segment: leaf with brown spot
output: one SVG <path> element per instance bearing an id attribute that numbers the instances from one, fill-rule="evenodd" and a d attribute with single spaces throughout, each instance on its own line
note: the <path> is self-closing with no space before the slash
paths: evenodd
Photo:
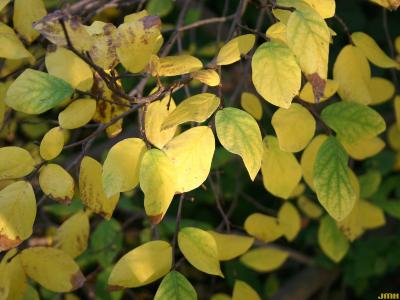
<path id="1" fill-rule="evenodd" d="M 326 84 L 326 80 L 321 78 L 318 74 L 319 73 L 313 73 L 308 76 L 308 80 L 310 83 L 312 87 L 315 98 L 316 103 L 319 103 L 320 100 L 324 95 L 325 88 Z"/>

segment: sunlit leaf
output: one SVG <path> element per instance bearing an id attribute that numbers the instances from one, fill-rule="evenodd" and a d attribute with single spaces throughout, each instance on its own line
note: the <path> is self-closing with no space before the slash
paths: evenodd
<path id="1" fill-rule="evenodd" d="M 220 77 L 216 71 L 211 69 L 203 69 L 205 70 L 200 70 L 193 73 L 191 75 L 193 78 L 194 79 L 198 80 L 203 83 L 209 86 L 218 86 L 220 83 Z"/>
<path id="2" fill-rule="evenodd" d="M 301 228 L 301 219 L 300 215 L 298 211 L 291 203 L 287 202 L 283 204 L 279 210 L 278 214 L 278 218 L 280 225 L 281 226 L 283 230 L 283 234 L 289 242 L 295 239 L 299 232 Z"/>
<path id="3" fill-rule="evenodd" d="M 26 49 L 12 28 L 9 27 L 5 24 L 0 22 L 0 42 L 2 46 L 0 49 L 0 57 L 8 59 L 19 59 L 28 58 L 32 57 L 31 53 Z"/>
<path id="4" fill-rule="evenodd" d="M 251 115 L 257 120 L 261 120 L 263 112 L 262 106 L 258 98 L 254 94 L 247 92 L 243 92 L 241 96 L 241 105 L 245 111 L 249 113 Z"/>
<path id="5" fill-rule="evenodd" d="M 47 160 L 51 160 L 57 157 L 61 152 L 64 146 L 65 139 L 65 135 L 64 130 L 60 127 L 54 127 L 45 134 L 40 144 L 40 155 L 43 159 Z"/>
<path id="6" fill-rule="evenodd" d="M 241 55 L 245 55 L 250 51 L 253 46 L 255 42 L 255 34 L 246 34 L 234 38 L 231 40 L 221 48 L 217 56 L 216 61 L 217 65 L 226 65 L 231 64 L 239 60 Z"/>
<path id="7" fill-rule="evenodd" d="M 0 180 L 9 179 L 14 179 L 23 177 L 31 173 L 34 169 L 35 163 L 30 153 L 26 150 L 22 148 L 13 146 L 6 147 L 0 147 Z"/>
<path id="8" fill-rule="evenodd" d="M 77 99 L 68 105 L 68 107 L 61 112 L 58 117 L 58 120 L 61 128 L 68 129 L 75 129 L 83 126 L 90 122 L 96 111 L 96 101 L 93 99 Z"/>
<path id="9" fill-rule="evenodd" d="M 60 166 L 56 164 L 48 164 L 40 169 L 39 177 L 39 181 L 40 187 L 45 195 L 46 195 L 57 201 L 68 204 L 71 202 L 74 195 L 74 180 L 70 174 L 66 170 Z"/>
<path id="10" fill-rule="evenodd" d="M 248 267 L 256 271 L 261 272 L 270 272 L 279 268 L 285 262 L 289 255 L 286 251 L 281 250 L 277 248 L 267 247 L 263 248 L 259 248 L 252 250 L 248 252 L 240 258 L 240 261 Z"/>
<path id="11" fill-rule="evenodd" d="M 249 285 L 245 282 L 240 280 L 236 280 L 234 286 L 233 291 L 232 300 L 239 300 L 243 299 L 250 300 L 261 300 L 261 299 L 255 290 Z"/>
<path id="12" fill-rule="evenodd" d="M 252 236 L 264 242 L 269 242 L 273 241 L 277 239 L 283 235 L 283 231 L 281 226 L 276 218 L 259 213 L 254 213 L 249 216 L 245 219 L 244 227 L 247 233 Z"/>
<path id="13" fill-rule="evenodd" d="M 218 250 L 218 259 L 221 261 L 230 260 L 235 258 L 241 255 L 247 251 L 252 245 L 254 241 L 254 238 L 250 237 L 233 234 L 224 234 L 213 231 L 208 231 L 214 238 L 216 242 Z"/>
<path id="14" fill-rule="evenodd" d="M 39 32 L 32 28 L 32 24 L 45 16 L 47 12 L 43 0 L 14 0 L 14 7 L 13 22 L 15 30 L 29 43 L 35 40 L 40 35 Z"/>

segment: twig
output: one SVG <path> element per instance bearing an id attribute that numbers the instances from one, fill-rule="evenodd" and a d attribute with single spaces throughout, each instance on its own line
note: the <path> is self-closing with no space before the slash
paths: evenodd
<path id="1" fill-rule="evenodd" d="M 176 261 L 175 259 L 177 247 L 177 240 L 180 229 L 180 226 L 182 215 L 183 202 L 186 194 L 182 193 L 179 198 L 178 208 L 176 217 L 175 230 L 172 242 L 172 246 L 173 252 L 172 256 L 174 269 L 176 268 Z"/>

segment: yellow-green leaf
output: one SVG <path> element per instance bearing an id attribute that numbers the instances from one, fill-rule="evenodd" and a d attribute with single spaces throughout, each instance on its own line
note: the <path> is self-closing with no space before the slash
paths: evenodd
<path id="1" fill-rule="evenodd" d="M 32 24 L 42 18 L 47 14 L 45 6 L 42 0 L 14 0 L 14 7 L 13 22 L 15 30 L 29 43 L 33 42 L 40 35 L 39 32 L 32 28 Z"/>
<path id="2" fill-rule="evenodd" d="M 165 120 L 162 125 L 162 129 L 166 129 L 182 124 L 186 122 L 196 122 L 200 123 L 206 121 L 214 112 L 220 104 L 220 99 L 213 94 L 207 93 L 201 93 L 188 98 L 181 102 L 168 116 Z"/>
<path id="3" fill-rule="evenodd" d="M 240 56 L 248 53 L 254 45 L 255 41 L 255 34 L 246 34 L 234 38 L 231 40 L 221 48 L 217 56 L 216 61 L 217 65 L 226 65 L 231 64 L 240 60 Z"/>
<path id="4" fill-rule="evenodd" d="M 255 290 L 249 285 L 245 282 L 240 280 L 236 280 L 234 285 L 233 292 L 232 300 L 245 300 L 243 299 L 250 300 L 261 300 L 261 299 Z"/>
<path id="5" fill-rule="evenodd" d="M 339 262 L 345 256 L 348 251 L 349 247 L 349 243 L 344 234 L 340 231 L 335 222 L 330 216 L 326 216 L 321 220 L 318 232 L 318 242 L 323 252 L 331 259 L 336 262 Z"/>
<path id="6" fill-rule="evenodd" d="M 372 101 L 369 89 L 369 85 L 371 80 L 371 73 L 369 64 L 364 54 L 357 48 L 351 45 L 346 45 L 340 52 L 334 64 L 333 73 L 333 78 L 339 85 L 338 92 L 343 100 L 352 101 L 365 104 L 368 104 Z"/>
<path id="7" fill-rule="evenodd" d="M 274 105 L 284 108 L 289 108 L 293 98 L 298 94 L 301 86 L 301 71 L 291 50 L 283 43 L 274 39 L 273 41 L 264 43 L 258 47 L 252 58 L 252 81 L 258 93 L 267 101 Z"/>
<path id="8" fill-rule="evenodd" d="M 58 249 L 45 247 L 34 247 L 23 250 L 20 255 L 23 268 L 29 277 L 50 291 L 62 293 L 63 292 L 70 292 L 82 287 L 85 281 L 86 280 L 75 261 L 66 253 Z"/>
<path id="9" fill-rule="evenodd" d="M 174 164 L 168 156 L 160 150 L 156 149 L 151 149 L 145 153 L 142 159 L 139 176 L 140 186 L 145 196 L 144 205 L 146 213 L 150 218 L 152 223 L 159 223 L 164 216 L 172 200 L 177 188 L 177 177 Z"/>
<path id="10" fill-rule="evenodd" d="M 294 103 L 287 109 L 280 108 L 273 115 L 271 123 L 277 135 L 280 149 L 287 152 L 297 152 L 304 149 L 313 137 L 316 129 L 316 123 L 314 118 L 309 111 L 300 104 Z"/>
<path id="11" fill-rule="evenodd" d="M 254 241 L 254 238 L 235 234 L 224 234 L 213 231 L 208 231 L 214 238 L 216 242 L 218 250 L 218 258 L 220 261 L 224 261 L 233 259 L 241 255 L 247 251 L 252 245 Z"/>
<path id="12" fill-rule="evenodd" d="M 232 153 L 236 154 L 242 157 L 247 170 L 250 176 L 251 180 L 254 180 L 261 166 L 262 154 L 263 149 L 262 144 L 261 132 L 257 123 L 251 115 L 239 109 L 233 108 L 226 108 L 217 112 L 215 122 L 216 126 L 216 130 L 219 140 L 225 149 Z"/>
<path id="13" fill-rule="evenodd" d="M 56 234 L 54 238 L 55 242 L 55 247 L 63 251 L 68 254 L 73 258 L 77 257 L 86 250 L 88 243 L 89 234 L 90 230 L 89 219 L 87 213 L 79 211 L 66 220 L 58 229 Z"/>
<path id="14" fill-rule="evenodd" d="M 215 141 L 213 132 L 208 126 L 199 126 L 190 129 L 177 136 L 168 143 L 163 149 L 174 165 L 176 172 L 176 192 L 182 193 L 190 191 L 200 186 L 207 178 L 210 171 L 213 156 L 215 149 Z"/>
<path id="15" fill-rule="evenodd" d="M 322 215 L 323 211 L 321 207 L 306 197 L 304 196 L 300 196 L 298 199 L 297 204 L 298 206 L 304 214 L 308 217 L 313 219 L 317 219 Z"/>
<path id="16" fill-rule="evenodd" d="M 35 163 L 30 153 L 26 150 L 22 148 L 13 146 L 6 147 L 0 147 L 0 180 L 9 179 L 14 179 L 23 177 L 31 173 L 34 169 Z"/>
<path id="17" fill-rule="evenodd" d="M 329 137 L 319 148 L 314 166 L 314 170 L 313 179 L 318 200 L 327 211 L 335 220 L 340 221 L 344 219 L 351 211 L 356 201 L 356 194 L 350 179 L 350 170 L 348 166 L 348 155 L 335 137 Z"/>
<path id="18" fill-rule="evenodd" d="M 126 288 L 132 288 L 146 285 L 157 280 L 167 274 L 170 270 L 172 266 L 172 246 L 167 242 L 159 240 L 145 243 L 127 253 L 117 262 L 112 271 L 108 280 L 108 284 L 111 289 Z"/>
<path id="19" fill-rule="evenodd" d="M 296 5 L 296 9 L 290 16 L 286 26 L 287 38 L 287 43 L 289 47 L 293 52 L 296 57 L 303 72 L 307 75 L 317 74 L 322 80 L 327 78 L 329 46 L 331 36 L 328 26 L 322 17 L 313 9 L 305 3 L 300 2 Z"/>
<path id="20" fill-rule="evenodd" d="M 88 64 L 87 64 L 73 52 L 62 47 L 57 47 L 56 51 L 48 51 L 46 55 L 45 62 L 48 73 L 53 76 L 57 77 L 67 82 L 74 88 L 81 90 L 86 91 L 90 90 L 93 84 L 93 73 Z"/>
<path id="21" fill-rule="evenodd" d="M 283 151 L 280 148 L 277 138 L 273 136 L 266 136 L 263 142 L 264 154 L 263 154 L 261 170 L 262 172 L 264 186 L 270 193 L 278 197 L 285 199 L 289 198 L 299 182 L 300 182 L 302 175 L 302 170 L 295 156 L 291 153 Z"/>
<path id="22" fill-rule="evenodd" d="M 40 169 L 39 177 L 39 181 L 40 187 L 45 195 L 46 195 L 57 201 L 68 204 L 71 202 L 74 195 L 74 180 L 70 174 L 66 170 L 60 166 L 56 164 L 49 164 Z"/>
<path id="23" fill-rule="evenodd" d="M 80 195 L 81 199 L 84 204 L 89 210 L 101 215 L 107 219 L 110 219 L 116 206 L 119 199 L 119 193 L 113 196 L 108 198 L 105 194 L 103 185 L 102 174 L 102 168 L 101 164 L 92 158 L 87 156 L 85 156 L 82 160 L 80 167 L 79 178 L 79 187 Z"/>
<path id="24" fill-rule="evenodd" d="M 31 69 L 26 69 L 11 85 L 8 90 L 5 100 L 6 104 L 15 110 L 29 114 L 40 114 L 49 110 L 58 105 L 63 101 L 70 98 L 73 92 L 73 88 L 68 83 L 63 80 L 45 73 Z"/>
<path id="25" fill-rule="evenodd" d="M 17 300 L 22 299 L 28 287 L 27 278 L 21 264 L 20 254 L 15 256 L 14 255 L 16 254 L 11 250 L 7 252 L 2 261 L 3 267 L 0 264 L 0 299 L 11 300 Z M 8 281 L 9 286 L 8 295 L 4 297 L 4 290 L 3 281 Z M 9 262 L 10 257 L 8 256 L 14 256 Z M 1 278 L 3 274 L 6 278 Z M 3 292 L 1 291 L 3 288 Z"/>
<path id="26" fill-rule="evenodd" d="M 247 92 L 243 92 L 241 96 L 241 105 L 245 111 L 249 113 L 251 115 L 257 120 L 261 120 L 263 112 L 262 106 L 258 98 L 258 97 L 251 93 Z"/>
<path id="27" fill-rule="evenodd" d="M 0 12 L 9 4 L 11 0 L 0 0 Z"/>
<path id="28" fill-rule="evenodd" d="M 381 133 L 387 128 L 384 120 L 380 115 L 380 114 L 371 108 L 362 104 L 351 102 L 337 102 L 328 106 L 322 111 L 321 116 L 322 120 L 331 128 L 334 130 L 341 139 L 347 142 L 353 143 L 363 139 L 371 138 Z"/>
<path id="29" fill-rule="evenodd" d="M 160 284 L 160 285 L 153 300 L 197 300 L 197 294 L 195 290 L 188 280 L 180 273 L 176 271 L 172 271 L 166 275 Z"/>
<path id="30" fill-rule="evenodd" d="M 259 213 L 254 213 L 249 216 L 245 219 L 244 227 L 247 233 L 252 236 L 264 242 L 269 242 L 273 241 L 277 239 L 283 235 L 283 231 L 279 224 L 278 220 L 276 218 Z"/>
<path id="31" fill-rule="evenodd" d="M 30 183 L 23 181 L 18 181 L 9 185 L 0 191 L 0 252 L 17 246 L 32 234 L 32 229 L 36 214 L 36 201 L 33 189 Z"/>
<path id="32" fill-rule="evenodd" d="M 65 139 L 65 135 L 64 130 L 60 127 L 54 127 L 46 133 L 42 140 L 40 144 L 40 155 L 43 159 L 47 160 L 51 160 L 55 158 L 61 153 L 64 146 Z"/>
<path id="33" fill-rule="evenodd" d="M 281 207 L 279 210 L 278 215 L 278 220 L 283 231 L 283 235 L 285 236 L 288 241 L 291 241 L 295 239 L 295 238 L 298 234 L 301 228 L 301 218 L 299 213 L 297 209 L 291 203 L 287 202 L 285 202 Z"/>
<path id="34" fill-rule="evenodd" d="M 351 38 L 356 47 L 360 49 L 370 62 L 379 67 L 386 68 L 399 68 L 400 64 L 391 58 L 386 54 L 383 51 L 378 45 L 373 38 L 365 33 L 361 32 L 356 32 L 351 35 Z"/>
<path id="35" fill-rule="evenodd" d="M 186 227 L 181 229 L 178 235 L 178 244 L 181 251 L 187 260 L 197 269 L 208 274 L 217 275 L 223 277 L 220 267 L 218 256 L 218 251 L 217 244 L 215 240 L 211 234 L 203 230 L 197 228 L 191 227 Z"/>
<path id="36" fill-rule="evenodd" d="M 79 128 L 85 125 L 90 122 L 94 115 L 96 111 L 96 101 L 93 99 L 78 99 L 70 103 L 66 109 L 65 109 L 59 114 L 58 119 L 60 126 L 65 129 L 74 129 Z"/>
<path id="37" fill-rule="evenodd" d="M 269 27 L 266 32 L 266 36 L 270 38 L 271 39 L 276 39 L 286 44 L 287 44 L 286 31 L 286 24 L 285 24 L 282 22 L 276 22 Z"/>
<path id="38" fill-rule="evenodd" d="M 269 247 L 259 248 L 252 250 L 248 252 L 240 258 L 241 262 L 248 267 L 258 272 L 270 272 L 277 269 L 282 266 L 284 262 L 285 262 L 289 255 L 286 251 L 281 250 L 277 248 Z"/>
<path id="39" fill-rule="evenodd" d="M 383 150 L 385 146 L 385 142 L 381 139 L 377 137 L 368 138 L 359 140 L 353 143 L 350 143 L 339 138 L 340 142 L 345 149 L 349 156 L 357 160 L 363 160 L 370 157 L 374 156 Z"/>
<path id="40" fill-rule="evenodd" d="M 126 192 L 136 187 L 139 182 L 139 173 L 141 161 L 144 154 L 147 149 L 145 143 L 140 138 L 127 138 L 115 144 L 108 153 L 103 166 L 102 178 L 106 196 L 109 197 L 113 196 L 122 192 Z"/>
<path id="41" fill-rule="evenodd" d="M 13 29 L 9 27 L 5 24 L 0 22 L 0 43 L 2 46 L 0 49 L 0 57 L 3 58 L 17 60 L 15 59 L 31 58 L 32 56 L 30 52 L 25 48 L 23 44 L 15 33 Z"/>

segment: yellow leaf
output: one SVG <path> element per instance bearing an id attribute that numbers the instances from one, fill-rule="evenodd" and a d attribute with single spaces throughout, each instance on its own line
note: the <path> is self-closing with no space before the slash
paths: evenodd
<path id="1" fill-rule="evenodd" d="M 33 224 L 36 216 L 36 199 L 31 184 L 24 181 L 18 181 L 9 185 L 0 191 L 0 252 L 18 246 L 23 241 L 31 236 Z"/>
<path id="2" fill-rule="evenodd" d="M 287 202 L 281 206 L 281 207 L 278 213 L 278 219 L 283 231 L 283 235 L 285 236 L 288 241 L 290 241 L 294 240 L 296 236 L 297 236 L 301 228 L 301 218 L 299 213 L 297 209 L 291 203 Z"/>
<path id="3" fill-rule="evenodd" d="M 162 57 L 158 59 L 157 68 L 154 75 L 163 76 L 174 76 L 181 75 L 197 71 L 204 67 L 201 61 L 195 57 L 188 55 L 179 55 L 177 56 L 170 56 Z"/>
<path id="4" fill-rule="evenodd" d="M 349 247 L 349 243 L 344 234 L 340 231 L 335 222 L 331 217 L 327 215 L 321 220 L 320 225 L 318 231 L 318 242 L 323 252 L 331 259 L 336 263 L 342 260 L 348 251 Z"/>
<path id="5" fill-rule="evenodd" d="M 10 261 L 4 265 L 4 272 L 6 277 L 9 281 L 9 288 L 8 297 L 3 298 L 1 291 L 0 291 L 0 299 L 15 300 L 23 299 L 23 297 L 28 287 L 27 280 L 25 273 L 22 267 L 21 262 L 20 255 L 16 255 L 18 256 L 13 257 L 11 261 Z M 9 257 L 4 257 L 6 258 L 4 262 L 8 261 Z M 12 253 L 10 250 L 7 254 L 7 256 Z M 0 273 L 2 272 L 0 265 Z M 1 290 L 1 282 L 0 284 L 0 290 Z M 1 274 L 0 279 L 1 281 Z"/>
<path id="6" fill-rule="evenodd" d="M 251 115 L 239 109 L 233 108 L 225 108 L 225 109 L 218 111 L 215 118 L 216 130 L 219 140 L 224 148 L 230 152 L 241 156 L 251 179 L 254 180 L 261 166 L 262 152 L 262 141 L 260 129 L 257 123 Z"/>
<path id="7" fill-rule="evenodd" d="M 93 75 L 92 71 L 88 65 L 84 61 L 71 51 L 61 47 L 58 47 L 54 52 L 48 51 L 46 55 L 45 62 L 48 73 L 53 76 L 60 78 L 67 82 L 73 87 L 81 90 L 86 91 L 90 90 L 93 84 Z"/>
<path id="8" fill-rule="evenodd" d="M 149 15 L 147 10 L 141 10 L 141 11 L 127 15 L 124 18 L 124 23 L 127 23 L 139 21 L 141 19 Z"/>
<path id="9" fill-rule="evenodd" d="M 258 272 L 270 272 L 277 269 L 282 266 L 287 259 L 289 255 L 286 251 L 281 250 L 277 248 L 267 247 L 263 248 L 260 248 L 252 250 L 248 252 L 240 258 L 241 262 L 248 267 Z"/>
<path id="10" fill-rule="evenodd" d="M 166 129 L 182 124 L 186 122 L 196 122 L 200 123 L 206 121 L 213 113 L 217 109 L 220 104 L 220 99 L 213 94 L 207 93 L 201 93 L 188 98 L 183 101 L 178 105 L 176 109 L 171 112 L 165 120 L 162 125 L 162 129 Z"/>
<path id="11" fill-rule="evenodd" d="M 78 256 L 86 250 L 88 243 L 88 239 L 90 230 L 89 219 L 87 214 L 83 211 L 79 211 L 66 220 L 58 229 L 56 234 L 54 238 L 55 242 L 55 248 L 60 249 L 74 258 Z"/>
<path id="12" fill-rule="evenodd" d="M 392 124 L 389 128 L 387 132 L 387 136 L 388 142 L 391 148 L 394 150 L 399 152 L 400 150 L 400 129 L 395 125 L 397 124 Z"/>
<path id="13" fill-rule="evenodd" d="M 299 152 L 305 148 L 314 136 L 316 128 L 316 123 L 314 118 L 309 111 L 300 104 L 294 103 L 287 109 L 279 108 L 273 115 L 271 123 L 277 135 L 280 149 L 287 152 Z"/>
<path id="14" fill-rule="evenodd" d="M 11 0 L 0 0 L 0 12 L 9 4 Z"/>
<path id="15" fill-rule="evenodd" d="M 35 163 L 30 153 L 26 150 L 22 148 L 13 146 L 6 147 L 0 147 L 0 180 L 9 179 L 15 179 L 23 177 L 31 173 L 34 169 Z"/>
<path id="16" fill-rule="evenodd" d="M 371 97 L 371 105 L 375 105 L 383 103 L 391 99 L 392 97 L 395 93 L 395 88 L 392 82 L 384 78 L 376 77 L 372 77 L 369 86 L 369 90 Z"/>
<path id="17" fill-rule="evenodd" d="M 327 137 L 326 135 L 322 134 L 316 136 L 306 148 L 303 153 L 301 159 L 301 166 L 304 179 L 309 187 L 313 190 L 315 190 L 313 180 L 314 166 L 317 154 L 321 145 L 326 141 Z"/>
<path id="18" fill-rule="evenodd" d="M 292 192 L 290 196 L 290 198 L 295 198 L 300 196 L 304 193 L 306 188 L 305 184 L 301 183 L 299 183 Z"/>
<path id="19" fill-rule="evenodd" d="M 321 207 L 317 204 L 306 197 L 304 196 L 300 196 L 298 199 L 297 204 L 298 206 L 304 214 L 313 219 L 317 219 L 322 215 L 323 211 Z"/>
<path id="20" fill-rule="evenodd" d="M 43 0 L 14 0 L 14 9 L 13 22 L 15 30 L 29 43 L 33 42 L 40 35 L 39 32 L 32 28 L 32 24 L 37 21 L 44 17 L 47 13 Z"/>
<path id="21" fill-rule="evenodd" d="M 67 254 L 58 249 L 42 247 L 34 247 L 23 250 L 20 255 L 22 264 L 26 274 L 32 279 L 47 289 L 54 292 L 68 292 L 73 291 L 81 287 L 86 280 L 75 261 Z"/>
<path id="22" fill-rule="evenodd" d="M 268 28 L 265 35 L 271 39 L 276 39 L 284 43 L 285 44 L 287 44 L 286 31 L 286 25 L 282 22 L 278 22 L 274 24 L 273 24 Z"/>
<path id="23" fill-rule="evenodd" d="M 203 230 L 197 228 L 191 227 L 186 227 L 181 229 L 178 235 L 178 244 L 181 251 L 190 264 L 191 264 L 197 269 L 208 274 L 224 277 L 221 271 L 219 262 L 218 257 L 218 251 L 217 244 L 215 240 L 211 234 Z"/>
<path id="24" fill-rule="evenodd" d="M 331 36 L 328 26 L 322 17 L 313 9 L 305 3 L 300 2 L 296 5 L 296 9 L 290 16 L 286 26 L 287 36 L 287 42 L 289 47 L 293 52 L 303 72 L 307 75 L 317 74 L 320 78 L 325 79 L 327 78 L 329 46 Z"/>
<path id="25" fill-rule="evenodd" d="M 170 270 L 172 266 L 172 248 L 170 244 L 164 241 L 158 240 L 145 243 L 127 253 L 117 262 L 112 271 L 108 280 L 109 289 L 132 288 L 143 286 L 155 281 L 167 274 Z"/>
<path id="26" fill-rule="evenodd" d="M 234 285 L 233 292 L 232 300 L 245 300 L 243 299 L 250 300 L 261 300 L 261 299 L 255 290 L 249 285 L 245 282 L 244 281 L 236 280 Z"/>
<path id="27" fill-rule="evenodd" d="M 400 36 L 397 36 L 395 40 L 395 46 L 397 53 L 400 53 Z"/>
<path id="28" fill-rule="evenodd" d="M 216 242 L 218 250 L 218 258 L 220 261 L 224 261 L 233 259 L 241 255 L 247 251 L 252 245 L 254 241 L 254 238 L 250 237 L 233 234 L 224 234 L 213 231 L 207 231 L 212 235 Z"/>
<path id="29" fill-rule="evenodd" d="M 258 93 L 267 101 L 274 105 L 284 108 L 289 108 L 293 98 L 298 94 L 301 86 L 301 71 L 291 50 L 283 43 L 274 39 L 273 41 L 264 43 L 258 47 L 252 58 L 252 81 Z"/>
<path id="30" fill-rule="evenodd" d="M 249 216 L 245 219 L 244 227 L 247 233 L 252 236 L 264 242 L 269 242 L 273 241 L 277 239 L 283 235 L 283 231 L 279 224 L 278 220 L 276 218 L 259 213 L 254 213 Z"/>
<path id="31" fill-rule="evenodd" d="M 217 56 L 216 61 L 217 65 L 228 65 L 236 62 L 240 60 L 240 56 L 248 53 L 254 45 L 255 41 L 255 34 L 246 34 L 234 38 L 231 40 L 221 48 Z"/>
<path id="32" fill-rule="evenodd" d="M 47 39 L 54 44 L 58 46 L 67 46 L 67 42 L 64 31 L 59 21 L 62 18 L 64 21 L 65 27 L 69 37 L 72 44 L 77 50 L 82 51 L 89 51 L 92 44 L 92 40 L 88 32 L 76 16 L 72 16 L 65 13 L 57 9 L 55 12 L 47 14 L 47 15 L 38 21 L 33 24 L 33 28 L 38 31 Z"/>
<path id="33" fill-rule="evenodd" d="M 65 139 L 65 135 L 64 130 L 60 127 L 54 127 L 46 133 L 42 140 L 40 144 L 40 155 L 43 159 L 47 160 L 51 160 L 55 158 L 61 153 L 64 146 Z"/>
<path id="34" fill-rule="evenodd" d="M 272 194 L 278 197 L 285 199 L 289 198 L 295 188 L 300 181 L 302 176 L 302 170 L 295 156 L 291 153 L 280 150 L 277 138 L 273 136 L 266 136 L 263 141 L 264 151 L 261 169 L 265 188 Z"/>
<path id="35" fill-rule="evenodd" d="M 116 51 L 117 33 L 117 29 L 113 24 L 96 21 L 89 26 L 85 27 L 89 34 L 92 38 L 92 44 L 90 49 L 89 54 L 94 63 L 104 69 L 109 69 L 116 65 L 118 61 Z"/>
<path id="36" fill-rule="evenodd" d="M 398 130 L 400 131 L 400 96 L 396 96 L 394 100 L 394 106 L 396 122 Z M 1 121 L 0 123 L 1 125 Z"/>
<path id="37" fill-rule="evenodd" d="M 360 49 L 363 54 L 367 57 L 370 62 L 379 67 L 384 68 L 399 68 L 400 64 L 391 58 L 385 53 L 383 51 L 378 45 L 373 38 L 366 34 L 362 32 L 356 32 L 351 35 L 351 39 L 358 49 Z"/>
<path id="38" fill-rule="evenodd" d="M 77 99 L 68 105 L 68 107 L 61 112 L 58 117 L 59 123 L 61 128 L 68 129 L 75 129 L 83 126 L 90 122 L 94 115 L 96 111 L 96 101 L 93 99 Z"/>
<path id="39" fill-rule="evenodd" d="M 262 106 L 258 98 L 254 94 L 247 92 L 243 92 L 241 96 L 241 105 L 245 111 L 249 113 L 251 115 L 257 120 L 261 120 L 263 112 Z"/>
<path id="40" fill-rule="evenodd" d="M 8 81 L 4 83 L 0 83 L 0 127 L 4 125 L 3 124 L 6 112 L 8 108 L 4 101 L 5 99 L 8 88 L 11 84 L 12 81 Z"/>
<path id="41" fill-rule="evenodd" d="M 211 300 L 232 300 L 232 299 L 229 295 L 222 293 L 216 293 L 218 294 L 214 294 L 210 299 Z"/>
<path id="42" fill-rule="evenodd" d="M 145 143 L 140 138 L 127 138 L 115 144 L 108 153 L 103 166 L 102 178 L 106 197 L 110 197 L 120 193 L 129 191 L 135 188 L 139 182 L 139 172 L 141 160 L 144 154 L 147 149 Z"/>
<path id="43" fill-rule="evenodd" d="M 325 87 L 323 96 L 319 99 L 319 102 L 323 102 L 328 99 L 332 97 L 337 91 L 339 87 L 339 85 L 336 81 L 329 79 L 327 79 Z M 309 81 L 304 86 L 300 93 L 299 97 L 303 100 L 309 103 L 314 104 L 316 103 L 315 97 L 312 86 Z"/>
<path id="44" fill-rule="evenodd" d="M 345 140 L 339 139 L 346 151 L 353 159 L 358 160 L 363 160 L 370 157 L 374 156 L 383 150 L 385 146 L 385 142 L 378 137 L 368 138 L 359 140 L 353 143 L 346 142 Z"/>
<path id="45" fill-rule="evenodd" d="M 145 126 L 146 138 L 155 146 L 160 149 L 166 145 L 174 136 L 177 128 L 176 126 L 171 127 L 167 129 L 162 129 L 162 124 L 176 107 L 174 100 L 170 96 L 166 95 L 161 101 L 159 100 L 152 102 L 147 108 L 145 119 Z"/>
<path id="46" fill-rule="evenodd" d="M 13 59 L 31 58 L 32 56 L 30 52 L 26 49 L 13 30 L 13 29 L 4 24 L 0 22 L 0 44 L 2 45 L 0 49 L 0 58 Z"/>
<path id="47" fill-rule="evenodd" d="M 205 70 L 200 70 L 195 72 L 191 74 L 193 78 L 194 79 L 198 80 L 203 83 L 209 86 L 218 86 L 220 83 L 220 77 L 216 71 L 211 69 L 203 69 Z"/>
<path id="48" fill-rule="evenodd" d="M 39 178 L 39 183 L 42 190 L 44 194 L 50 197 L 55 200 L 60 202 L 69 204 L 71 202 L 74 195 L 74 181 L 71 175 L 64 169 L 60 166 L 56 164 L 49 164 L 40 169 Z"/>
<path id="49" fill-rule="evenodd" d="M 306 2 L 320 14 L 323 19 L 324 17 L 324 19 L 333 17 L 335 15 L 336 5 L 335 0 L 303 0 Z"/>
<path id="50" fill-rule="evenodd" d="M 343 100 L 354 101 L 359 103 L 368 104 L 372 101 L 369 89 L 369 87 L 371 80 L 371 73 L 369 64 L 364 54 L 357 48 L 351 45 L 346 45 L 341 51 L 335 61 L 333 71 L 333 78 L 339 85 L 338 92 Z"/>
<path id="51" fill-rule="evenodd" d="M 200 186 L 207 178 L 210 171 L 213 156 L 215 149 L 215 141 L 213 133 L 209 127 L 203 126 L 197 126 L 199 127 L 194 127 L 180 134 L 170 141 L 163 149 L 174 165 L 176 173 L 176 192 L 181 193 L 193 190 Z"/>
<path id="52" fill-rule="evenodd" d="M 142 159 L 139 176 L 140 186 L 145 196 L 144 201 L 145 212 L 150 218 L 152 223 L 158 224 L 164 216 L 172 200 L 177 188 L 176 171 L 173 163 L 168 156 L 158 149 L 151 149 L 145 153 Z"/>
<path id="53" fill-rule="evenodd" d="M 124 23 L 119 26 L 117 30 L 117 37 L 119 41 L 116 48 L 117 55 L 123 66 L 129 71 L 133 73 L 137 73 L 143 71 L 150 59 L 151 55 L 156 54 L 159 50 L 163 42 L 163 38 L 160 32 L 161 22 L 160 18 L 156 16 L 143 16 L 142 18 Z"/>
<path id="54" fill-rule="evenodd" d="M 369 0 L 369 1 L 377 4 L 381 6 L 390 10 L 394 10 L 398 8 L 400 4 L 399 0 Z"/>
<path id="55" fill-rule="evenodd" d="M 101 215 L 107 219 L 110 219 L 119 199 L 119 194 L 115 195 L 111 197 L 107 198 L 105 194 L 104 189 L 102 182 L 102 165 L 92 158 L 87 156 L 85 156 L 82 160 L 80 167 L 79 180 L 79 188 L 81 199 L 85 206 L 90 210 L 96 213 Z"/>

